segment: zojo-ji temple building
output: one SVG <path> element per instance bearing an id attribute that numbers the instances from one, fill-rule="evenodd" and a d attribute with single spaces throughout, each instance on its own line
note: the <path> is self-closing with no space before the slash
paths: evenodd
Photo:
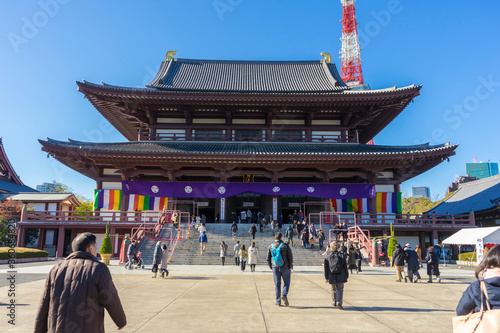
<path id="1" fill-rule="evenodd" d="M 95 209 L 128 217 L 134 212 L 145 210 L 161 210 L 164 206 L 189 211 L 189 202 L 198 207 L 196 213 L 205 215 L 208 222 L 228 222 L 238 216 L 242 210 L 260 211 L 277 219 L 302 208 L 306 214 L 328 211 L 358 213 L 358 223 L 363 222 L 373 236 L 388 232 L 388 220 L 402 222 L 400 184 L 430 169 L 455 154 L 456 145 L 445 144 L 435 145 L 390 146 L 367 144 L 405 109 L 420 93 L 421 85 L 369 90 L 357 90 L 345 85 L 327 53 L 323 60 L 305 61 L 231 61 L 182 59 L 172 57 L 176 52 L 170 51 L 152 82 L 143 88 L 136 88 L 77 81 L 78 89 L 101 114 L 127 139 L 123 142 L 101 143 L 73 141 L 41 140 L 42 150 L 62 163 L 96 181 Z M 425 243 L 437 238 L 439 230 L 454 230 L 455 222 L 440 229 L 435 217 L 424 221 L 404 217 L 408 223 L 401 233 L 418 239 Z M 113 221 L 116 233 L 131 233 L 130 219 Z M 66 228 L 81 228 L 76 223 Z M 96 223 L 91 228 L 104 228 Z"/>

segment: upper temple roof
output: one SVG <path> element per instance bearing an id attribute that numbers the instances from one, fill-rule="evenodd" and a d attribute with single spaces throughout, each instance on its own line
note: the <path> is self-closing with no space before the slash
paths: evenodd
<path id="1" fill-rule="evenodd" d="M 147 87 L 173 91 L 209 92 L 276 93 L 319 93 L 336 92 L 350 89 L 342 80 L 334 64 L 321 61 L 232 61 L 210 60 L 175 59 L 170 61 L 163 61 L 155 78 Z"/>

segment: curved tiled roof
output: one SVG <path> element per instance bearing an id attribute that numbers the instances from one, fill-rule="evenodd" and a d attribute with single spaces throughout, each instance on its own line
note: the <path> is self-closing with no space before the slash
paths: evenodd
<path id="1" fill-rule="evenodd" d="M 93 143 L 70 140 L 66 142 L 49 139 L 45 141 L 39 140 L 43 146 L 54 146 L 69 149 L 74 149 L 92 152 L 155 154 L 199 154 L 222 155 L 300 155 L 304 156 L 313 155 L 347 156 L 394 155 L 434 152 L 451 148 L 455 149 L 459 145 L 452 145 L 446 144 L 434 146 L 427 144 L 407 146 L 383 146 L 359 144 L 333 143 L 315 143 L 261 142 L 212 142 L 190 141 L 175 142 L 171 141 L 148 141 L 113 143 Z"/>
<path id="2" fill-rule="evenodd" d="M 350 88 L 342 80 L 334 64 L 318 61 L 231 61 L 209 60 L 177 59 L 173 61 L 167 61 L 163 62 L 156 76 L 148 87 L 172 91 L 212 92 L 273 93 L 312 93 L 339 92 Z"/>
<path id="3" fill-rule="evenodd" d="M 470 182 L 459 184 L 458 190 L 454 192 L 440 204 L 429 211 L 438 214 L 462 214 L 469 213 L 471 209 L 475 212 L 486 210 L 496 206 L 497 202 L 500 198 L 500 175 L 494 176 Z"/>

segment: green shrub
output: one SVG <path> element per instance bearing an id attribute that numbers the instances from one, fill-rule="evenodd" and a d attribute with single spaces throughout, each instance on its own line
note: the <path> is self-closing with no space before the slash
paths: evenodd
<path id="1" fill-rule="evenodd" d="M 396 238 L 392 237 L 389 240 L 388 248 L 387 251 L 387 255 L 390 257 L 394 256 L 393 255 L 394 249 L 395 251 L 395 246 L 397 242 Z"/>
<path id="2" fill-rule="evenodd" d="M 472 258 L 474 261 L 476 258 L 476 252 L 464 252 L 466 253 L 461 253 L 459 256 L 459 260 L 470 260 Z"/>
<path id="3" fill-rule="evenodd" d="M 103 239 L 103 240 L 99 253 L 102 254 L 112 254 L 113 252 L 112 244 L 111 239 L 107 234 Z"/>
<path id="4" fill-rule="evenodd" d="M 36 249 L 21 247 L 16 247 L 14 248 L 15 254 L 15 258 L 11 258 L 9 254 L 10 247 L 0 247 L 0 260 L 15 259 L 29 258 L 33 258 L 48 257 L 48 252 L 46 251 Z"/>

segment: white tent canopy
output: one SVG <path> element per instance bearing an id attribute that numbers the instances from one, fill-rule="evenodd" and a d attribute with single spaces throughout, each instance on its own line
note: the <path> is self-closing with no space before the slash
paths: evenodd
<path id="1" fill-rule="evenodd" d="M 484 228 L 465 228 L 457 232 L 443 241 L 443 244 L 460 245 L 476 245 L 479 239 L 482 239 L 482 244 L 500 244 L 500 227 L 488 227 Z"/>

